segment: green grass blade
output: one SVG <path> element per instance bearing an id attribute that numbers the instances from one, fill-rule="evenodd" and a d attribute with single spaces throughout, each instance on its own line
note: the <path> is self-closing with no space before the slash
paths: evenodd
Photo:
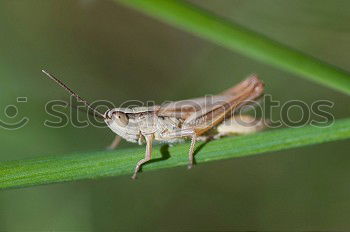
<path id="1" fill-rule="evenodd" d="M 92 179 L 105 176 L 131 175 L 137 161 L 143 157 L 144 148 L 137 148 L 133 149 L 122 149 L 114 151 L 102 151 L 87 153 L 41 157 L 34 159 L 0 162 L 0 188 L 21 187 L 85 179 Z M 204 162 L 240 157 L 297 147 L 343 139 L 350 138 L 350 119 L 343 119 L 326 128 L 319 128 L 313 127 L 278 129 L 246 136 L 229 137 L 213 141 L 207 144 L 200 150 L 196 156 L 197 162 L 199 165 Z M 145 171 L 186 165 L 188 161 L 187 155 L 189 144 L 180 144 L 168 149 L 162 148 L 155 146 L 153 154 L 153 159 L 161 159 L 163 152 L 163 156 L 171 156 L 167 159 L 150 163 L 144 166 Z"/>
<path id="2" fill-rule="evenodd" d="M 116 1 L 145 13 L 177 27 L 204 38 L 245 55 L 277 67 L 302 76 L 316 82 L 343 92 L 344 93 L 350 94 L 350 75 L 346 72 L 307 55 L 287 47 L 256 33 L 250 31 L 240 26 L 222 19 L 183 1 L 175 0 L 116 0 Z"/>

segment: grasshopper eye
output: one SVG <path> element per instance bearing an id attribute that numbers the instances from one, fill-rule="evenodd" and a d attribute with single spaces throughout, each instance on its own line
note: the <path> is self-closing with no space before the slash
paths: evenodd
<path id="1" fill-rule="evenodd" d="M 113 113 L 114 117 L 115 120 L 118 125 L 124 127 L 128 125 L 129 120 L 128 116 L 124 113 L 120 112 L 115 112 Z"/>

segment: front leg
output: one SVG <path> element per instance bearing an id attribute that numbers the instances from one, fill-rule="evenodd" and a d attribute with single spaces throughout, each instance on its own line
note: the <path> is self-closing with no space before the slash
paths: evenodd
<path id="1" fill-rule="evenodd" d="M 113 141 L 107 148 L 107 150 L 113 150 L 119 145 L 121 141 L 121 137 L 118 135 L 116 135 Z"/>
<path id="2" fill-rule="evenodd" d="M 150 160 L 151 160 L 152 148 L 152 147 L 154 136 L 153 134 L 149 135 L 144 135 L 146 142 L 146 147 L 145 158 L 140 160 L 137 164 L 135 168 L 134 173 L 132 177 L 132 179 L 136 179 L 138 173 L 142 165 Z"/>

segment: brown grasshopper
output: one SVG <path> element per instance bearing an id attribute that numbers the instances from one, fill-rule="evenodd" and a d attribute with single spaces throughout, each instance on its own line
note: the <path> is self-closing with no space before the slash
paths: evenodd
<path id="1" fill-rule="evenodd" d="M 59 80 L 51 74 L 42 69 L 46 75 L 83 103 L 91 110 L 101 117 L 112 131 L 118 134 L 111 146 L 113 148 L 117 146 L 122 137 L 128 141 L 141 144 L 146 143 L 146 148 L 145 157 L 138 162 L 135 168 L 132 178 L 135 179 L 142 165 L 151 159 L 153 141 L 157 141 L 171 143 L 183 141 L 186 138 L 191 138 L 191 143 L 189 151 L 189 168 L 193 167 L 194 159 L 194 148 L 197 140 L 204 140 L 210 138 L 217 138 L 231 134 L 244 134 L 254 132 L 263 128 L 262 123 L 249 116 L 240 116 L 241 122 L 245 122 L 244 125 L 237 123 L 235 112 L 243 106 L 261 97 L 264 90 L 264 84 L 256 75 L 252 75 L 237 85 L 217 95 L 207 97 L 178 101 L 159 106 L 109 109 L 103 114 L 98 111 Z"/>

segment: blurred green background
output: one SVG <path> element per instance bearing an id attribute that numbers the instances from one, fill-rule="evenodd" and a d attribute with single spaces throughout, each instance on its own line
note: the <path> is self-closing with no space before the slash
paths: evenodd
<path id="1" fill-rule="evenodd" d="M 29 158 L 49 154 L 64 154 L 79 151 L 101 150 L 115 137 L 109 129 L 89 127 L 75 128 L 69 125 L 59 129 L 47 128 L 42 123 L 51 117 L 45 113 L 44 106 L 50 100 L 68 98 L 66 93 L 44 77 L 40 70 L 44 68 L 58 75 L 82 96 L 89 100 L 108 99 L 118 105 L 133 98 L 141 101 L 154 100 L 159 103 L 165 100 L 175 100 L 219 92 L 233 85 L 250 73 L 258 73 L 266 84 L 266 92 L 283 103 L 291 99 L 303 100 L 309 104 L 319 99 L 326 99 L 336 103 L 331 111 L 337 119 L 350 116 L 350 99 L 346 96 L 298 77 L 234 53 L 212 43 L 205 41 L 110 1 L 81 0 L 77 1 L 63 0 L 20 0 L 16 1 L 2 0 L 0 4 L 0 111 L 4 112 L 6 105 L 16 105 L 19 110 L 17 117 L 10 119 L 1 114 L 0 119 L 7 122 L 13 122 L 26 115 L 30 120 L 27 126 L 13 131 L 0 129 L 0 160 Z M 0 192 L 0 231 L 126 231 L 131 230 L 154 231 L 171 231 L 282 230 L 350 230 L 350 203 L 349 140 L 332 143 L 244 158 L 201 164 L 189 172 L 183 167 L 152 172 L 142 173 L 137 181 L 131 181 L 129 176 L 118 177 L 9 190 Z M 338 0 L 193 0 L 192 3 L 301 51 L 350 71 L 350 2 Z M 28 97 L 28 103 L 16 103 L 16 97 Z M 278 108 L 271 118 L 276 119 L 280 118 Z M 137 146 L 124 141 L 120 147 Z M 296 119 L 300 112 L 294 111 Z"/>

